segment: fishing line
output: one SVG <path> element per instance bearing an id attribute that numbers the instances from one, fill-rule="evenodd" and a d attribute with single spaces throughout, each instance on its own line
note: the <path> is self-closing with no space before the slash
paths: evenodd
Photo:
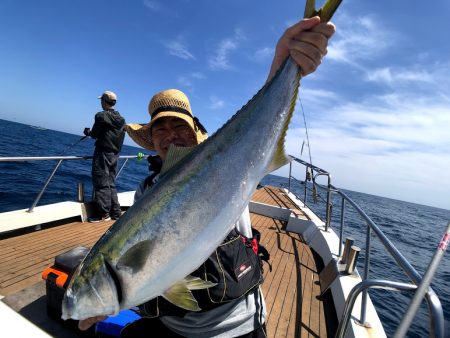
<path id="1" fill-rule="evenodd" d="M 307 145 L 309 157 L 309 161 L 311 165 L 313 165 L 312 160 L 309 136 L 306 120 L 306 118 L 302 102 L 300 95 L 299 94 L 299 99 L 300 105 L 302 112 L 307 141 Z M 311 169 L 311 173 L 309 176 L 309 171 L 307 171 L 307 176 L 306 180 L 310 179 L 311 180 L 313 185 L 312 190 L 312 194 L 314 203 L 317 203 L 318 195 L 315 183 L 315 181 L 312 167 Z M 302 152 L 303 152 L 304 142 L 303 140 L 302 148 Z M 305 181 L 305 185 L 306 187 L 306 183 Z"/>
<path id="2" fill-rule="evenodd" d="M 306 120 L 306 118 L 302 102 L 300 95 L 299 96 L 299 101 L 302 112 L 304 123 L 306 134 L 308 151 L 309 155 L 309 159 L 311 166 L 313 163 L 312 164 L 312 159 L 310 145 L 308 130 Z M 302 146 L 302 152 L 303 150 L 303 144 Z"/>

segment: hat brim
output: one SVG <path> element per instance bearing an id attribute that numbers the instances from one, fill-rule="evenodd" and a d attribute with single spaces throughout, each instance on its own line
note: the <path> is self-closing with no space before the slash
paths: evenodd
<path id="1" fill-rule="evenodd" d="M 204 141 L 208 138 L 208 135 L 197 128 L 194 124 L 192 117 L 178 112 L 165 111 L 160 113 L 147 124 L 126 124 L 126 131 L 132 140 L 140 146 L 148 150 L 155 151 L 151 136 L 151 127 L 158 119 L 166 117 L 176 117 L 181 119 L 187 122 L 196 135 L 198 145 Z"/>
<path id="2" fill-rule="evenodd" d="M 151 126 L 149 122 L 148 124 L 127 124 L 125 129 L 127 133 L 134 142 L 140 146 L 148 150 L 155 150 L 151 139 L 151 135 L 150 130 Z"/>

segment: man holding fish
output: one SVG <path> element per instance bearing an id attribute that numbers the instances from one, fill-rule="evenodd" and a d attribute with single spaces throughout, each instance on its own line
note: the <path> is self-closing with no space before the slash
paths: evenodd
<path id="1" fill-rule="evenodd" d="M 200 215 L 191 215 L 189 210 L 176 210 L 183 220 L 164 229 L 171 237 L 163 237 L 120 244 L 124 249 L 119 253 L 113 252 L 116 241 L 110 241 L 115 232 L 119 233 L 122 228 L 130 227 L 129 232 L 136 232 L 135 237 L 143 237 L 134 227 L 134 223 L 146 223 L 150 216 L 136 216 L 141 210 L 150 208 L 156 224 L 160 213 L 163 220 L 167 209 L 175 209 L 181 205 L 177 202 L 166 206 L 164 199 L 151 200 L 153 194 L 178 196 L 189 205 L 190 195 L 203 194 L 212 199 L 212 190 L 196 190 L 199 184 L 195 174 L 199 169 L 189 169 L 195 163 L 198 150 L 206 153 L 205 160 L 214 157 L 214 147 L 212 151 L 203 142 L 207 137 L 206 131 L 192 114 L 187 96 L 177 90 L 168 90 L 154 95 L 149 105 L 150 123 L 143 125 L 129 125 L 128 132 L 137 143 L 158 153 L 163 162 L 157 185 L 158 176 L 154 176 L 138 189 L 136 204 L 108 232 L 100 241 L 104 242 L 101 248 L 94 247 L 75 275 L 79 275 L 69 286 L 63 306 L 63 317 L 80 319 L 79 328 L 85 330 L 98 321 L 103 320 L 106 314 L 116 313 L 121 309 L 137 305 L 141 295 L 144 305 L 139 307 L 144 316 L 152 315 L 146 305 L 154 303 L 155 295 L 185 309 L 182 315 L 158 313 L 158 318 L 131 325 L 123 330 L 123 336 L 206 337 L 266 337 L 264 300 L 258 285 L 238 298 L 202 312 L 194 298 L 181 299 L 176 295 L 173 287 L 166 291 L 167 284 L 158 281 L 165 277 L 169 286 L 187 274 L 180 270 L 180 277 L 175 274 L 189 260 L 201 259 L 192 263 L 195 270 L 210 253 L 203 252 L 193 244 L 188 248 L 189 259 L 181 261 L 186 252 L 179 248 L 181 241 L 202 243 L 210 242 L 211 229 L 217 228 L 217 219 L 206 210 L 196 211 Z M 319 16 L 301 21 L 288 28 L 278 41 L 267 81 L 272 80 L 282 64 L 284 73 L 276 75 L 298 77 L 294 74 L 299 65 L 301 76 L 309 75 L 317 69 L 327 51 L 328 42 L 335 30 L 334 24 L 321 22 Z M 260 152 L 273 154 L 269 160 L 257 158 L 266 164 L 259 172 L 236 178 L 236 184 L 230 183 L 230 189 L 240 190 L 232 198 L 243 195 L 250 196 L 261 175 L 284 163 L 285 158 L 278 146 L 280 142 L 273 140 L 269 151 Z M 217 247 L 224 241 L 224 235 L 234 228 L 251 238 L 248 210 L 245 203 L 238 211 L 220 214 L 220 219 L 233 219 L 235 226 L 225 225 L 212 248 Z M 179 243 L 173 250 L 173 259 L 167 258 L 165 267 L 153 266 L 151 260 L 159 257 L 157 243 L 168 243 L 172 237 Z M 159 268 L 161 272 L 151 291 L 142 291 L 149 282 L 139 289 L 134 286 L 139 284 L 144 269 L 150 270 Z M 193 277 L 188 280 L 175 284 L 191 295 L 189 291 L 214 287 L 197 278 Z M 211 227 L 207 230 L 191 228 L 180 235 L 181 224 L 195 225 L 204 220 Z M 295 99 L 298 87 L 285 90 L 274 85 L 275 95 L 290 91 L 286 106 Z M 191 176 L 197 183 L 188 186 L 186 196 L 180 187 Z M 282 122 L 277 133 L 283 138 L 288 123 Z M 225 132 L 211 138 L 218 143 Z M 285 61 L 290 55 L 293 66 L 286 66 Z M 103 312 L 89 311 L 103 306 Z M 250 101 L 242 110 L 253 108 Z M 257 123 L 276 124 L 264 119 Z M 89 280 L 89 287 L 84 285 L 82 280 Z M 188 174 L 176 174 L 188 169 Z M 164 185 L 164 192 L 159 190 L 160 185 Z M 217 152 L 222 151 L 224 146 L 220 145 Z M 155 236 L 159 236 L 159 230 L 154 230 Z M 189 237 L 193 231 L 196 238 Z M 208 167 L 209 172 L 216 170 Z M 148 192 L 149 185 L 154 187 Z M 253 176 L 256 182 L 250 182 Z"/>

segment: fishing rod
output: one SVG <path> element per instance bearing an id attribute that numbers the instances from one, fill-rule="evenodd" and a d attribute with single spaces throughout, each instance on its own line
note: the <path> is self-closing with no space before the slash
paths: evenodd
<path id="1" fill-rule="evenodd" d="M 411 324 L 426 293 L 427 293 L 433 277 L 446 250 L 450 242 L 450 222 L 448 222 L 447 228 L 430 263 L 421 283 L 418 287 L 410 304 L 406 313 L 403 317 L 395 333 L 394 338 L 398 338 L 405 337 L 408 330 Z M 441 331 L 444 332 L 444 328 L 442 326 Z"/>
<path id="2" fill-rule="evenodd" d="M 37 196 L 31 207 L 27 210 L 28 213 L 32 212 L 41 198 L 49 183 L 58 169 L 62 163 L 63 159 L 60 159 L 51 173 L 47 179 L 43 187 Z M 72 144 L 67 147 L 60 155 L 60 156 L 64 155 L 67 151 L 71 149 L 82 141 L 88 137 L 89 136 L 84 136 Z"/>
<path id="3" fill-rule="evenodd" d="M 72 144 L 70 145 L 65 149 L 64 150 L 60 155 L 61 156 L 65 154 L 66 152 L 74 147 L 82 141 L 88 137 L 87 135 L 82 137 L 81 138 Z"/>

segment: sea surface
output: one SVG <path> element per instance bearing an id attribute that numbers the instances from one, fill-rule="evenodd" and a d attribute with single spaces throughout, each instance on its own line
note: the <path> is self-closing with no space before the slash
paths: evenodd
<path id="1" fill-rule="evenodd" d="M 381 229 L 420 274 L 424 273 L 436 250 L 450 217 L 450 211 L 432 207 L 346 190 L 342 190 L 359 205 L 365 212 Z M 43 156 L 91 156 L 94 149 L 94 141 L 89 138 L 81 140 L 82 135 L 75 135 L 0 119 L 0 157 Z M 32 161 L 9 163 L 0 162 L 0 212 L 29 208 L 58 162 L 54 161 Z M 83 182 L 85 189 L 85 196 L 89 200 L 92 193 L 90 159 L 80 161 L 64 161 L 45 191 L 38 205 L 77 199 L 77 184 Z M 388 336 L 392 336 L 411 298 L 410 294 L 381 291 L 370 291 L 369 293 L 378 311 Z M 371 265 L 369 278 L 380 278 L 405 282 L 409 282 L 408 278 L 397 269 L 392 259 L 383 252 L 381 243 L 372 235 Z M 446 252 L 431 285 L 439 297 L 443 306 L 447 332 L 450 328 L 450 253 Z M 116 181 L 118 192 L 135 190 L 137 186 L 147 175 L 147 160 L 131 159 L 126 164 Z M 347 204 L 344 238 L 348 236 L 355 238 L 355 244 L 364 249 L 366 233 L 366 225 Z M 407 337 L 427 337 L 429 331 L 426 307 L 423 303 L 409 332 Z M 319 190 L 318 202 L 314 203 L 309 184 L 307 190 L 307 204 L 324 220 L 323 196 Z M 340 206 L 340 198 L 333 197 L 332 227 L 339 234 Z M 261 183 L 282 186 L 288 186 L 287 178 L 269 175 Z M 149 153 L 139 148 L 124 145 L 121 155 L 135 155 L 139 152 Z M 290 186 L 298 195 L 303 197 L 304 185 L 293 181 Z M 358 269 L 362 274 L 363 253 L 358 260 Z M 125 161 L 119 160 L 119 168 Z"/>

